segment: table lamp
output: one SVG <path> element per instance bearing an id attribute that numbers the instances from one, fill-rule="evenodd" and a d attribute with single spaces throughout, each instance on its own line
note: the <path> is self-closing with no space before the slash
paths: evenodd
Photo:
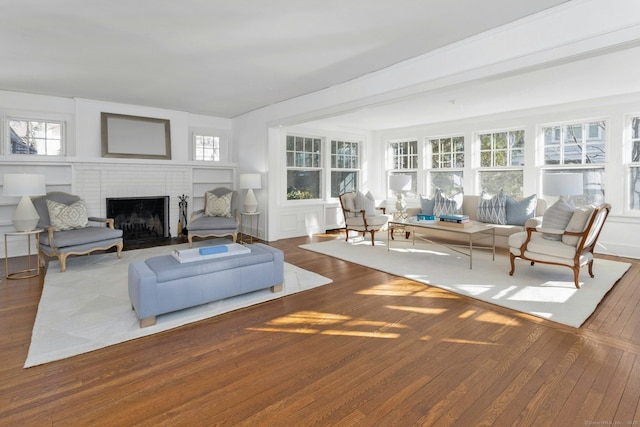
<path id="1" fill-rule="evenodd" d="M 411 190 L 411 176 L 407 175 L 391 175 L 389 178 L 389 185 L 390 189 L 396 191 L 397 195 L 396 210 L 400 212 L 404 212 L 406 208 L 406 203 L 404 200 L 404 192 Z"/>
<path id="2" fill-rule="evenodd" d="M 40 196 L 46 194 L 45 175 L 31 174 L 5 174 L 3 178 L 3 196 L 15 196 L 22 197 L 13 215 L 12 220 L 13 224 L 17 231 L 31 231 L 36 228 L 40 218 L 31 200 L 30 196 Z"/>
<path id="3" fill-rule="evenodd" d="M 255 213 L 257 209 L 258 204 L 253 189 L 261 189 L 261 175 L 257 173 L 250 173 L 246 174 L 240 174 L 240 189 L 248 189 L 244 204 L 245 212 L 250 213 Z"/>
<path id="4" fill-rule="evenodd" d="M 583 195 L 583 177 L 582 173 L 544 173 L 542 179 L 543 194 L 550 196 L 557 196 L 572 204 L 570 196 Z"/>

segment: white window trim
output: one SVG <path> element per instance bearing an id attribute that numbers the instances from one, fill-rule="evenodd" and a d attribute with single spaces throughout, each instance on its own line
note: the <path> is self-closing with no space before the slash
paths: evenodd
<path id="1" fill-rule="evenodd" d="M 22 112 L 15 114 L 10 113 L 0 114 L 0 139 L 2 143 L 0 147 L 0 154 L 11 158 L 11 160 L 38 161 L 56 161 L 67 157 L 69 152 L 69 119 L 65 117 L 61 117 L 57 115 L 43 114 L 34 114 Z M 9 122 L 12 121 L 38 121 L 59 123 L 61 127 L 61 149 L 60 155 L 44 155 L 18 154 L 12 153 L 11 147 L 10 130 L 10 126 Z"/>

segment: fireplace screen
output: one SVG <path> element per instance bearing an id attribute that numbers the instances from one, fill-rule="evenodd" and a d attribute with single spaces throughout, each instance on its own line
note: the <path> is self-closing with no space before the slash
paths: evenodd
<path id="1" fill-rule="evenodd" d="M 125 245 L 133 243 L 137 243 L 165 239 L 170 238 L 169 225 L 169 196 L 151 197 L 113 198 L 106 198 L 107 210 L 107 217 L 114 218 L 115 228 L 123 230 L 123 238 Z"/>

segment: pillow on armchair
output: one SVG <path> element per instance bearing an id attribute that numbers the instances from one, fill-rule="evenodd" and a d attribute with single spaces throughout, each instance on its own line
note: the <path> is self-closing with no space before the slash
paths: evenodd
<path id="1" fill-rule="evenodd" d="M 68 205 L 50 200 L 46 200 L 50 220 L 50 224 L 54 231 L 60 231 L 84 228 L 88 226 L 88 219 L 85 202 L 81 199 L 70 205 Z"/>
<path id="2" fill-rule="evenodd" d="M 233 193 L 231 192 L 228 193 L 219 197 L 209 192 L 204 193 L 206 197 L 205 206 L 205 216 L 226 217 L 231 217 L 231 205 Z"/>

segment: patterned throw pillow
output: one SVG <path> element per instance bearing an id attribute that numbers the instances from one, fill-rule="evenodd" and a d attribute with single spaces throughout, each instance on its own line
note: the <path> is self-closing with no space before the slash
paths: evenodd
<path id="1" fill-rule="evenodd" d="M 461 192 L 448 199 L 440 189 L 435 196 L 434 215 L 437 216 L 446 215 L 461 214 L 462 212 L 463 193 Z"/>
<path id="2" fill-rule="evenodd" d="M 506 218 L 506 197 L 501 189 L 498 195 L 490 196 L 483 191 L 477 210 L 477 219 L 482 222 L 496 224 L 501 224 L 503 225 L 507 223 Z"/>
<path id="3" fill-rule="evenodd" d="M 68 205 L 50 200 L 46 200 L 51 224 L 50 224 L 54 231 L 59 231 L 83 228 L 87 227 L 88 221 L 86 208 L 84 200 L 82 199 L 70 205 Z"/>
<path id="4" fill-rule="evenodd" d="M 543 216 L 542 227 L 548 229 L 565 230 L 571 219 L 575 210 L 575 208 L 564 199 L 560 198 L 559 200 L 546 210 Z M 543 239 L 560 241 L 563 236 L 547 233 L 543 233 Z"/>
<path id="5" fill-rule="evenodd" d="M 507 195 L 506 198 L 506 212 L 507 224 L 524 226 L 527 220 L 535 217 L 537 204 L 537 195 L 535 194 L 521 200 L 517 200 Z"/>
<path id="6" fill-rule="evenodd" d="M 212 193 L 206 192 L 205 194 L 206 198 L 205 209 L 205 216 L 224 217 L 231 217 L 231 204 L 233 193 L 231 192 L 219 197 Z"/>

